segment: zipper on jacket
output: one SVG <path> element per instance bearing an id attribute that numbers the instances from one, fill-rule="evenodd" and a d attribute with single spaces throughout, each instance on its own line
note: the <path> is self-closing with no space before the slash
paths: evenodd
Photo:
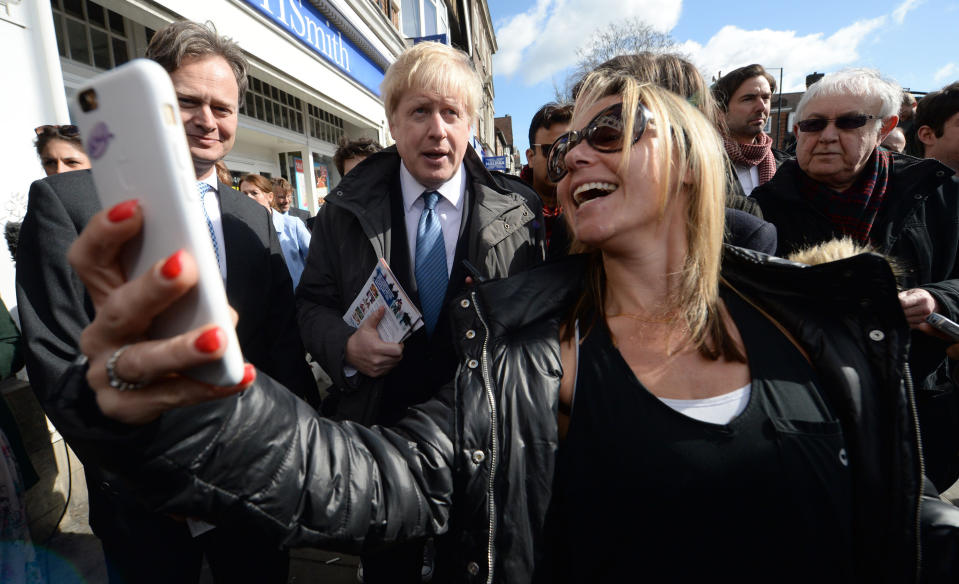
<path id="1" fill-rule="evenodd" d="M 914 388 L 911 375 L 911 369 L 907 360 L 904 364 L 904 382 L 906 386 L 913 426 L 916 436 L 917 451 L 919 463 L 918 489 L 914 519 L 916 553 L 915 582 L 919 582 L 921 575 L 922 554 L 921 541 L 921 512 L 923 485 L 925 474 L 925 468 L 923 454 L 923 448 Z"/>
<path id="2" fill-rule="evenodd" d="M 479 320 L 485 331 L 481 355 L 482 373 L 483 381 L 490 408 L 491 431 L 490 472 L 488 484 L 488 495 L 489 531 L 487 549 L 488 572 L 486 582 L 492 584 L 495 554 L 494 546 L 496 523 L 496 507 L 494 495 L 495 476 L 497 468 L 498 441 L 497 436 L 497 413 L 495 396 L 489 380 L 489 370 L 488 347 L 490 332 L 489 328 L 479 308 L 475 289 L 471 294 L 473 306 Z"/>

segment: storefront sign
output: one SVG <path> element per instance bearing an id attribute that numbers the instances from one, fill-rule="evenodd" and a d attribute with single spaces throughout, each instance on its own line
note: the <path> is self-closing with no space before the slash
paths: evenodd
<path id="1" fill-rule="evenodd" d="M 417 37 L 413 38 L 413 44 L 417 44 L 423 42 L 429 41 L 436 42 L 443 44 L 449 45 L 448 35 L 444 33 L 440 34 L 421 37 Z"/>
<path id="2" fill-rule="evenodd" d="M 294 36 L 308 47 L 374 94 L 380 96 L 379 86 L 385 73 L 349 40 L 343 37 L 340 31 L 333 26 L 309 4 L 299 0 L 244 0 Z"/>
<path id="3" fill-rule="evenodd" d="M 491 170 L 506 171 L 507 169 L 507 156 L 493 156 L 484 158 L 484 163 L 487 169 Z"/>

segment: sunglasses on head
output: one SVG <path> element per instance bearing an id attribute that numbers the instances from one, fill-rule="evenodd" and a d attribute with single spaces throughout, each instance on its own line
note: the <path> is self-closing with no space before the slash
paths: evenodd
<path id="1" fill-rule="evenodd" d="M 65 125 L 42 125 L 35 128 L 35 132 L 37 136 L 45 134 L 58 134 L 65 137 L 77 137 L 79 134 L 79 130 L 76 125 L 69 124 Z"/>
<path id="2" fill-rule="evenodd" d="M 820 132 L 826 129 L 832 121 L 838 130 L 851 130 L 861 128 L 870 120 L 879 119 L 877 115 L 859 114 L 857 115 L 845 115 L 834 119 L 818 118 L 811 118 L 797 122 L 800 131 L 810 133 Z"/>
<path id="3" fill-rule="evenodd" d="M 584 140 L 594 149 L 601 152 L 617 152 L 624 148 L 622 104 L 615 104 L 602 111 L 596 116 L 580 131 L 572 130 L 561 135 L 552 145 L 547 162 L 547 174 L 550 181 L 557 183 L 568 173 L 565 158 L 568 152 Z M 652 113 L 641 103 L 637 109 L 630 146 L 641 139 Z"/>

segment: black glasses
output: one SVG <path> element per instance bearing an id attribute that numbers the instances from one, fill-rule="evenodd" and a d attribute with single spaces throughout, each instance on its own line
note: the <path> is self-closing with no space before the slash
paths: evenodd
<path id="1" fill-rule="evenodd" d="M 594 149 L 601 152 L 617 152 L 624 148 L 622 104 L 615 104 L 605 109 L 596 116 L 580 131 L 569 131 L 560 136 L 552 145 L 547 161 L 547 174 L 550 181 L 557 183 L 567 174 L 567 170 L 565 158 L 568 152 L 584 140 Z M 641 138 L 651 117 L 651 112 L 641 103 L 637 109 L 630 146 Z"/>
<path id="2" fill-rule="evenodd" d="M 535 150 L 538 146 L 543 157 L 547 157 L 548 158 L 550 151 L 552 147 L 552 143 L 548 144 L 534 144 L 536 143 L 530 145 Z"/>
<path id="3" fill-rule="evenodd" d="M 62 136 L 70 138 L 79 136 L 79 130 L 77 126 L 68 124 L 69 125 L 42 125 L 35 128 L 35 132 L 37 136 L 45 134 L 58 134 Z"/>
<path id="4" fill-rule="evenodd" d="M 830 122 L 834 122 L 837 129 L 842 130 L 851 130 L 861 128 L 870 120 L 879 119 L 877 115 L 860 114 L 856 115 L 845 115 L 834 119 L 816 118 L 812 118 L 800 121 L 797 124 L 801 132 L 813 133 L 820 132 L 826 129 Z"/>

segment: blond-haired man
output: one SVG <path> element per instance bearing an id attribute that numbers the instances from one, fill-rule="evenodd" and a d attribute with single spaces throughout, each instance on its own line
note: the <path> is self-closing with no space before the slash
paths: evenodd
<path id="1" fill-rule="evenodd" d="M 538 196 L 516 178 L 490 174 L 468 142 L 480 105 L 481 83 L 467 55 L 446 45 L 426 42 L 405 50 L 387 71 L 381 89 L 394 146 L 373 154 L 364 163 L 364 173 L 349 173 L 327 198 L 323 212 L 317 215 L 309 257 L 297 293 L 298 316 L 306 348 L 335 381 L 329 404 L 323 408 L 338 418 L 385 424 L 400 418 L 407 407 L 426 400 L 454 375 L 457 360 L 450 338 L 451 299 L 463 290 L 468 274 L 462 260 L 470 261 L 486 278 L 503 278 L 541 262 L 544 254 L 541 206 Z M 376 331 L 376 314 L 357 330 L 345 324 L 342 317 L 382 256 L 424 315 L 426 324 L 402 344 L 383 342 Z M 412 557 L 410 570 L 396 566 L 392 581 L 418 580 L 422 555 Z M 366 582 L 375 582 L 374 567 L 364 559 Z M 425 252 L 427 237 L 432 236 L 432 254 Z M 428 275 L 423 273 L 428 264 L 435 269 Z"/>

